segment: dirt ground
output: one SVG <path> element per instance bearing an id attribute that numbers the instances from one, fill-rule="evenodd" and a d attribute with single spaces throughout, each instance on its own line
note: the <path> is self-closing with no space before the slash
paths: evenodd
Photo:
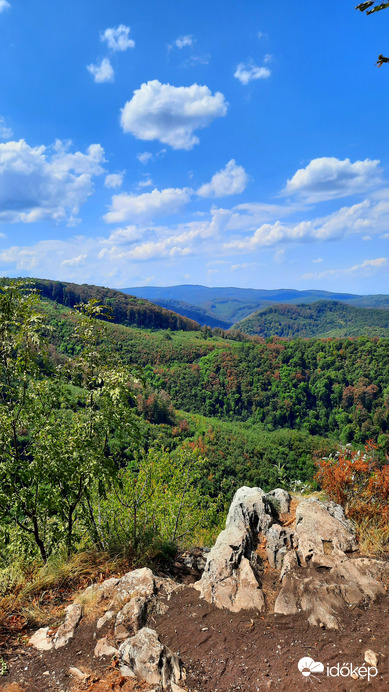
<path id="1" fill-rule="evenodd" d="M 303 616 L 261 615 L 257 612 L 245 611 L 237 614 L 217 609 L 199 598 L 196 590 L 189 586 L 171 596 L 168 613 L 151 620 L 148 624 L 159 632 L 161 641 L 180 655 L 187 672 L 185 689 L 189 692 L 250 692 L 273 690 L 288 692 L 315 690 L 322 692 L 381 691 L 389 689 L 389 601 L 385 599 L 366 608 L 360 607 L 344 613 L 342 632 L 310 627 Z M 2 657 L 7 663 L 8 671 L 0 685 L 1 692 L 66 692 L 71 691 L 104 692 L 108 690 L 127 692 L 145 692 L 152 689 L 149 685 L 122 677 L 115 661 L 96 659 L 93 654 L 95 644 L 93 624 L 82 622 L 68 646 L 60 650 L 40 653 L 22 644 L 14 647 Z M 368 648 L 379 654 L 378 675 L 372 681 L 327 676 L 327 667 L 352 663 L 354 668 L 364 665 L 364 653 Z M 304 677 L 297 668 L 298 661 L 305 655 L 324 664 L 325 672 Z M 89 676 L 85 681 L 77 681 L 68 671 L 73 665 Z"/>
<path id="2" fill-rule="evenodd" d="M 284 616 L 269 614 L 262 617 L 256 612 L 245 611 L 236 614 L 217 609 L 199 598 L 196 589 L 188 588 L 173 595 L 168 613 L 156 620 L 156 626 L 162 642 L 180 654 L 188 674 L 186 684 L 187 690 L 201 692 L 255 692 L 269 689 L 285 692 L 308 690 L 358 692 L 364 690 L 379 691 L 389 689 L 389 601 L 386 599 L 367 608 L 357 608 L 344 614 L 342 631 L 338 632 L 309 626 L 304 616 Z M 354 667 L 364 665 L 364 653 L 369 648 L 380 655 L 377 677 L 369 683 L 360 679 L 327 677 L 326 672 L 327 667 L 352 663 Z M 297 668 L 298 661 L 305 655 L 323 663 L 325 667 L 324 673 L 318 673 L 316 678 L 303 676 Z"/>

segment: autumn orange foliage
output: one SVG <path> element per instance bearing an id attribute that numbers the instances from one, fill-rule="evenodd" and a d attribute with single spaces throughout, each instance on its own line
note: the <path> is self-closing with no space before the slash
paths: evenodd
<path id="1" fill-rule="evenodd" d="M 389 464 L 380 465 L 377 450 L 377 445 L 369 439 L 365 446 L 365 452 L 352 450 L 348 445 L 342 448 L 335 454 L 327 458 L 322 458 L 316 462 L 317 470 L 315 478 L 330 499 L 342 505 L 348 517 L 358 523 L 362 521 L 372 521 L 386 529 L 389 521 Z"/>

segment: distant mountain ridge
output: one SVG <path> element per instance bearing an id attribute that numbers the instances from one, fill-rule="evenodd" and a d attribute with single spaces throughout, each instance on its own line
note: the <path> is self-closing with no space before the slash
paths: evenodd
<path id="1" fill-rule="evenodd" d="M 298 337 L 309 338 L 348 337 L 352 336 L 389 337 L 389 310 L 385 309 L 357 307 L 334 301 L 320 301 L 310 304 L 295 305 L 285 304 L 274 305 L 255 312 L 234 325 L 233 329 L 238 329 L 247 334 L 265 337 L 278 336 L 284 338 L 294 338 Z"/>
<path id="2" fill-rule="evenodd" d="M 192 305 L 193 314 L 198 322 L 210 326 L 223 326 L 214 324 L 211 320 L 221 321 L 226 328 L 247 317 L 254 312 L 274 304 L 303 304 L 326 300 L 341 302 L 360 307 L 379 308 L 389 308 L 389 295 L 382 294 L 374 295 L 360 295 L 348 293 L 339 293 L 317 290 L 276 289 L 272 290 L 231 287 L 212 287 L 186 284 L 167 287 L 149 286 L 126 288 L 121 289 L 124 293 L 147 299 L 159 305 L 168 306 L 180 314 L 187 315 Z"/>

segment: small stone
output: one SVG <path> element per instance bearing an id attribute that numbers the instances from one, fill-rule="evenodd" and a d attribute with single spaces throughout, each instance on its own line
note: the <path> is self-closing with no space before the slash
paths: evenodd
<path id="1" fill-rule="evenodd" d="M 101 629 L 109 620 L 111 620 L 115 613 L 114 611 L 110 610 L 109 610 L 98 620 L 96 625 L 97 629 Z"/>
<path id="2" fill-rule="evenodd" d="M 117 649 L 110 645 L 106 637 L 99 639 L 94 650 L 94 654 L 96 657 L 109 656 L 111 657 L 118 653 Z"/>
<path id="3" fill-rule="evenodd" d="M 359 676 L 355 673 L 354 673 L 350 676 L 355 680 L 359 679 Z"/>
<path id="4" fill-rule="evenodd" d="M 80 680 L 85 680 L 89 678 L 91 676 L 87 674 L 82 672 L 81 670 L 75 667 L 70 667 L 69 670 L 70 675 Z"/>
<path id="5" fill-rule="evenodd" d="M 364 659 L 367 664 L 374 667 L 377 667 L 378 665 L 379 658 L 377 654 L 373 651 L 369 649 L 365 651 L 364 655 Z"/>
<path id="6" fill-rule="evenodd" d="M 29 644 L 35 648 L 40 651 L 47 651 L 52 649 L 54 645 L 53 640 L 48 634 L 50 628 L 48 626 L 44 628 L 40 628 L 29 640 Z"/>

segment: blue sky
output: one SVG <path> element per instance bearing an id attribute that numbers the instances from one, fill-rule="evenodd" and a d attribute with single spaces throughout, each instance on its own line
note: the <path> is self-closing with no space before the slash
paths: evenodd
<path id="1" fill-rule="evenodd" d="M 368 17 L 354 10 L 355 1 L 318 1 L 307 3 L 266 3 L 261 0 L 55 0 L 0 0 L 0 275 L 51 278 L 117 287 L 187 283 L 260 288 L 317 288 L 365 293 L 389 293 L 389 158 L 387 128 L 389 66 L 375 67 L 378 53 L 389 54 L 389 10 Z"/>

